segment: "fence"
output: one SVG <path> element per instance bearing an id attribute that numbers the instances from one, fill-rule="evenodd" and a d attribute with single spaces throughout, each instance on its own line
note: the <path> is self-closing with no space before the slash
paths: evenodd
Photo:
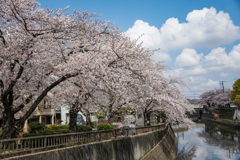
<path id="1" fill-rule="evenodd" d="M 27 153 L 33 151 L 35 152 L 45 150 L 51 149 L 78 144 L 84 144 L 110 139 L 115 139 L 119 136 L 129 136 L 152 131 L 164 128 L 165 124 L 161 125 L 153 126 L 141 127 L 137 127 L 133 129 L 128 127 L 128 128 L 98 131 L 82 132 L 78 132 L 65 134 L 51 135 L 42 136 L 30 137 L 22 138 L 6 139 L 0 140 L 0 155 L 1 157 L 7 155 L 13 155 L 19 153 Z"/>

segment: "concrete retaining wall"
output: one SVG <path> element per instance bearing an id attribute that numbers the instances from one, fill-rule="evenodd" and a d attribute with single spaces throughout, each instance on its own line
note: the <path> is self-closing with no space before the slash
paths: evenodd
<path id="1" fill-rule="evenodd" d="M 15 157 L 9 158 L 9 160 L 66 160 L 64 159 L 71 160 L 137 160 L 141 159 L 145 154 L 150 155 L 149 151 L 150 151 L 160 142 L 162 146 L 162 154 L 166 154 L 166 157 L 168 157 L 168 149 L 170 154 L 174 153 L 174 148 L 170 148 L 173 147 L 177 148 L 173 144 L 176 138 L 173 133 L 167 134 L 168 128 L 167 126 L 164 130 L 151 132 L 129 137 L 124 137 L 120 138 L 101 142 L 97 142 L 89 144 L 63 148 L 62 149 L 58 149 L 42 152 L 26 155 Z M 165 136 L 166 140 L 162 140 Z M 155 156 L 155 151 L 154 154 Z"/>
<path id="2" fill-rule="evenodd" d="M 177 147 L 177 139 L 172 129 L 170 127 L 169 130 L 165 136 L 150 152 L 144 156 L 141 160 L 160 160 L 158 159 L 167 160 L 173 160 L 175 158 Z"/>

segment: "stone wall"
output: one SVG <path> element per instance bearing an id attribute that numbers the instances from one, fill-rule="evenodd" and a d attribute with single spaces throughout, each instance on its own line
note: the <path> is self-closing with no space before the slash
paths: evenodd
<path id="1" fill-rule="evenodd" d="M 169 130 L 165 136 L 150 152 L 144 156 L 141 160 L 157 160 L 161 159 L 166 160 L 173 160 L 175 157 L 177 149 L 177 139 L 172 129 L 170 127 Z"/>
<path id="2" fill-rule="evenodd" d="M 151 154 L 156 155 L 157 150 L 153 152 L 153 148 L 160 143 L 162 145 L 160 157 L 162 157 L 164 153 L 168 158 L 170 153 L 171 157 L 175 149 L 170 147 L 176 147 L 175 143 L 176 137 L 172 132 L 166 133 L 170 131 L 167 126 L 166 128 L 160 131 L 156 131 L 129 137 L 124 137 L 106 141 L 100 142 L 90 143 L 92 144 L 81 145 L 52 150 L 26 155 L 15 157 L 9 158 L 9 160 L 66 160 L 64 159 L 71 160 L 129 160 L 138 160 L 145 156 L 146 157 Z"/>

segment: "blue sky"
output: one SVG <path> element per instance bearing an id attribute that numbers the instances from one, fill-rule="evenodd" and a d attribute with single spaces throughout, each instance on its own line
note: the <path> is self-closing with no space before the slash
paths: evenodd
<path id="1" fill-rule="evenodd" d="M 70 9 L 66 12 L 72 13 L 73 9 L 98 13 L 102 15 L 102 19 L 113 21 L 117 27 L 132 38 L 136 38 L 143 34 L 145 35 L 139 40 L 143 41 L 144 46 L 151 49 L 162 48 L 152 57 L 156 61 L 164 61 L 172 68 L 163 73 L 167 76 L 179 76 L 183 77 L 190 89 L 186 89 L 182 92 L 189 98 L 197 98 L 202 92 L 220 87 L 219 82 L 224 81 L 225 88 L 231 87 L 235 80 L 240 77 L 240 0 L 162 0 L 100 0 L 53 0 L 49 1 L 45 0 L 39 0 L 41 7 L 56 8 L 64 8 L 69 5 Z"/>

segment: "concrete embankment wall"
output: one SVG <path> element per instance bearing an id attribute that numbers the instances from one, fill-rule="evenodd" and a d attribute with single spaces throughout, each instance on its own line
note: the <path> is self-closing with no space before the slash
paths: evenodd
<path id="1" fill-rule="evenodd" d="M 168 150 L 170 150 L 171 156 L 174 149 L 175 148 L 171 148 L 171 147 L 176 138 L 172 132 L 170 134 L 167 132 L 172 130 L 167 127 L 164 130 L 151 132 L 129 137 L 124 137 L 106 141 L 100 142 L 90 143 L 92 144 L 81 145 L 52 150 L 43 152 L 9 158 L 9 160 L 66 160 L 64 159 L 71 160 L 139 160 L 156 146 L 159 142 L 163 145 L 162 150 L 162 154 L 166 154 L 166 157 L 168 157 Z M 166 140 L 162 141 L 164 137 Z M 162 159 L 161 157 L 156 159 Z"/>
<path id="2" fill-rule="evenodd" d="M 159 159 L 166 160 L 173 160 L 175 158 L 177 147 L 177 139 L 172 129 L 169 128 L 169 130 L 165 136 L 150 152 L 144 156 L 141 160 L 161 160 Z"/>

